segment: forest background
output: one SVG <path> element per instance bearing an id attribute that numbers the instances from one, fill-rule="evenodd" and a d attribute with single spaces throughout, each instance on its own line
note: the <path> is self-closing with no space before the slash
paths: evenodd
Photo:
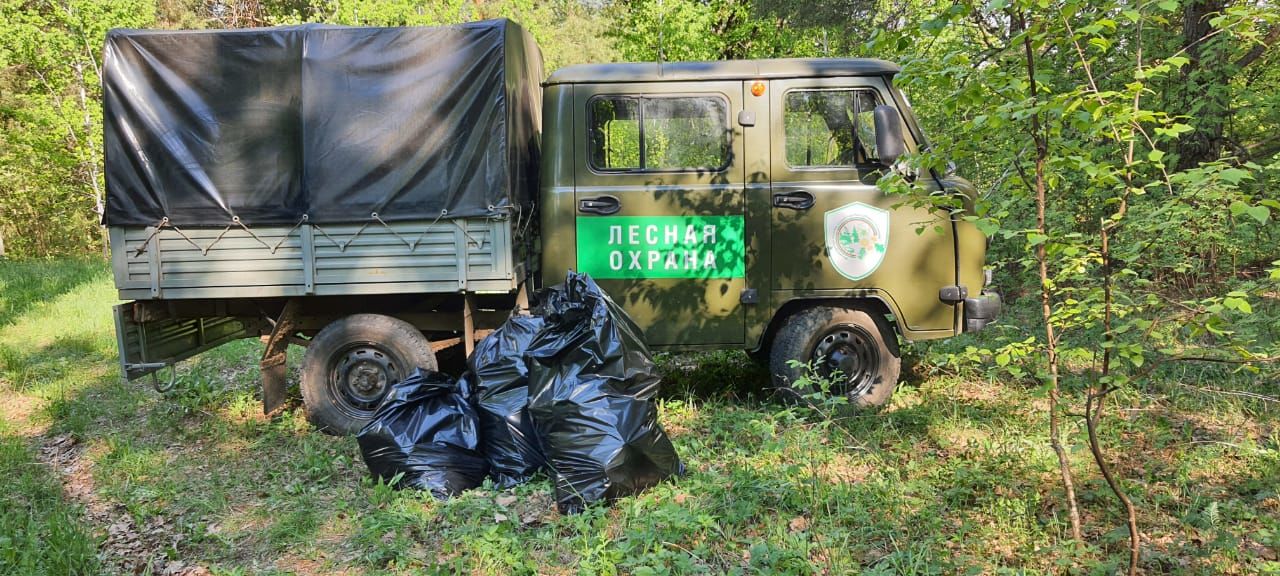
<path id="1" fill-rule="evenodd" d="M 999 327 L 930 347 L 909 349 L 917 373 L 966 375 L 1021 388 L 1034 398 L 1057 458 L 1062 536 L 1068 541 L 1101 541 L 1133 571 L 1153 538 L 1141 528 L 1144 505 L 1160 506 L 1150 492 L 1131 499 L 1133 489 L 1146 487 L 1141 433 L 1129 426 L 1108 434 L 1106 424 L 1158 406 L 1171 395 L 1186 394 L 1203 402 L 1240 401 L 1255 425 L 1247 446 L 1258 485 L 1248 522 L 1262 522 L 1251 543 L 1273 550 L 1280 545 L 1276 524 L 1280 437 L 1274 422 L 1280 353 L 1280 85 L 1280 9 L 1272 0 L 845 0 L 817 2 L 755 0 L 557 1 L 508 0 L 0 0 L 0 238 L 10 261 L 103 257 L 105 235 L 98 223 L 103 202 L 100 69 L 103 38 L 108 28 L 234 28 L 316 22 L 355 25 L 437 25 L 497 17 L 512 17 L 533 32 L 543 50 L 547 70 L 586 62 L 854 56 L 889 59 L 904 66 L 897 82 L 912 100 L 933 147 L 907 161 L 944 171 L 949 161 L 982 192 L 975 206 L 965 207 L 950 195 L 921 196 L 910 181 L 889 177 L 881 185 L 907 202 L 929 202 L 945 214 L 974 221 L 992 240 L 989 264 L 1010 308 Z M 1102 483 L 1084 489 L 1085 507 L 1107 511 L 1093 518 L 1076 503 L 1079 474 Z M 1117 544 L 1090 522 L 1119 529 L 1127 544 Z"/>

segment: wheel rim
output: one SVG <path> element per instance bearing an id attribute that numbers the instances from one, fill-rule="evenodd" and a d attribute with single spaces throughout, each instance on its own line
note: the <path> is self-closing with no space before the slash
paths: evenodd
<path id="1" fill-rule="evenodd" d="M 824 378 L 831 379 L 838 376 L 833 382 L 833 392 L 856 397 L 866 393 L 871 389 L 880 370 L 880 359 L 879 348 L 873 335 L 863 327 L 854 325 L 838 325 L 825 332 L 815 346 L 812 357 L 816 362 L 816 371 Z"/>
<path id="2" fill-rule="evenodd" d="M 365 419 L 370 417 L 389 389 L 403 378 L 402 361 L 386 348 L 378 344 L 369 342 L 350 343 L 332 357 L 327 377 L 330 394 L 341 411 L 355 418 Z"/>

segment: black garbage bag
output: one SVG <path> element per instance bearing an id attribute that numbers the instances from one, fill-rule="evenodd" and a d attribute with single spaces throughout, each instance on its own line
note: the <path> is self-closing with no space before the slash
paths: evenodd
<path id="1" fill-rule="evenodd" d="M 479 485 L 484 480 L 488 465 L 481 451 L 477 414 L 469 402 L 470 390 L 465 379 L 457 381 L 445 374 L 415 369 L 407 378 L 392 387 L 376 411 L 372 420 L 356 435 L 364 461 L 374 475 L 387 482 L 403 472 L 396 488 L 410 487 L 430 491 L 435 497 L 443 499 Z"/>
<path id="2" fill-rule="evenodd" d="M 477 344 L 469 361 L 470 377 L 473 383 L 484 451 L 489 464 L 489 475 L 500 488 L 508 488 L 525 482 L 545 464 L 534 426 L 528 411 L 528 371 L 524 358 L 525 351 L 544 325 L 542 318 L 534 316 L 514 316 Z"/>
<path id="3" fill-rule="evenodd" d="M 587 504 L 637 493 L 672 475 L 683 474 L 683 467 L 673 446 L 657 420 L 657 407 L 653 400 L 660 379 L 639 327 L 587 276 L 570 272 L 565 284 L 544 291 L 539 312 L 546 324 L 525 353 L 529 371 L 529 408 L 555 481 L 557 504 L 562 513 L 577 513 Z"/>

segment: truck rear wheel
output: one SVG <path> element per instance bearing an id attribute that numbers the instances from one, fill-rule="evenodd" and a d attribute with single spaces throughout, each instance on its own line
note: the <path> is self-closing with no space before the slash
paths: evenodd
<path id="1" fill-rule="evenodd" d="M 818 391 L 815 384 L 805 386 L 808 365 L 817 376 L 830 382 L 829 394 L 841 394 L 848 398 L 849 404 L 859 408 L 876 408 L 888 402 L 896 386 L 900 372 L 901 364 L 895 332 L 882 316 L 854 308 L 820 306 L 801 311 L 786 319 L 775 336 L 770 351 L 770 369 L 775 384 L 782 395 L 790 399 L 802 400 Z M 804 365 L 792 366 L 791 360 L 797 360 Z"/>
<path id="2" fill-rule="evenodd" d="M 303 359 L 301 390 L 308 419 L 320 430 L 337 435 L 356 434 L 371 418 L 378 405 L 391 387 L 417 368 L 436 370 L 437 362 L 428 339 L 412 325 L 400 319 L 376 314 L 355 314 L 332 322 L 326 326 L 311 340 Z"/>

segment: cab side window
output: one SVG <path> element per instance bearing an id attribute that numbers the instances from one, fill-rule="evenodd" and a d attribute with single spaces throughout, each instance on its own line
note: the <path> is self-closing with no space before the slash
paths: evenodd
<path id="1" fill-rule="evenodd" d="M 873 116 L 873 111 L 878 102 L 876 94 L 870 90 L 825 90 L 794 90 L 787 93 L 784 100 L 784 126 L 786 158 L 788 165 L 794 168 L 842 168 L 876 163 L 878 159 Z"/>
<path id="2" fill-rule="evenodd" d="M 588 101 L 589 159 L 592 168 L 602 172 L 720 170 L 728 166 L 730 150 L 730 132 L 727 119 L 727 103 L 721 97 L 658 97 L 602 96 Z"/>

